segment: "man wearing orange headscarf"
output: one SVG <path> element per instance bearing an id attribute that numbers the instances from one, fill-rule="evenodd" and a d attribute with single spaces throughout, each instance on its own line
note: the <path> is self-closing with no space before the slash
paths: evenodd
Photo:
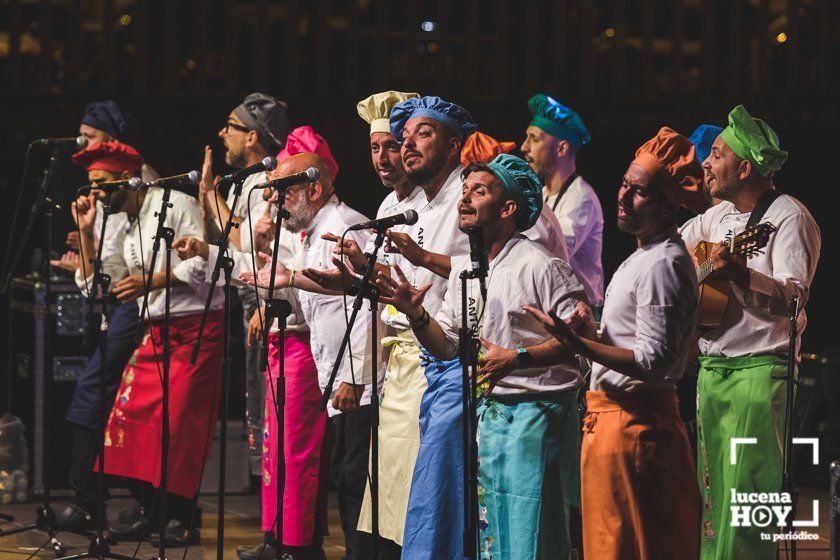
<path id="1" fill-rule="evenodd" d="M 601 560 L 664 558 L 690 559 L 698 557 L 700 501 L 694 478 L 690 445 L 678 412 L 675 385 L 683 371 L 697 312 L 697 282 L 694 265 L 676 229 L 675 217 L 680 205 L 695 208 L 703 201 L 701 173 L 691 142 L 666 126 L 640 148 L 623 177 L 618 193 L 618 228 L 636 237 L 638 249 L 620 265 L 607 289 L 599 337 L 589 314 L 580 310 L 564 321 L 555 315 L 529 308 L 565 348 L 593 361 L 591 388 L 587 395 L 588 409 L 584 424 L 581 463 L 584 555 Z"/>

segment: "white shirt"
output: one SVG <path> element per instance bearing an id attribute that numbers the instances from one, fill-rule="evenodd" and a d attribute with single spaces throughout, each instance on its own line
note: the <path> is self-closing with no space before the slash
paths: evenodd
<path id="1" fill-rule="evenodd" d="M 699 344 L 701 354 L 708 356 L 737 357 L 773 354 L 788 355 L 789 323 L 787 316 L 787 302 L 792 295 L 798 295 L 800 308 L 798 331 L 801 337 L 807 322 L 804 307 L 808 300 L 810 284 L 813 278 L 819 257 L 821 240 L 819 228 L 808 210 L 796 199 L 788 195 L 781 195 L 771 205 L 760 222 L 771 222 L 778 230 L 770 238 L 764 252 L 749 259 L 747 265 L 749 272 L 749 288 L 746 292 L 732 284 L 732 294 L 721 326 L 701 337 Z M 687 246 L 694 247 L 700 241 L 721 242 L 730 231 L 737 235 L 743 232 L 749 217 L 749 212 L 738 212 L 732 203 L 724 201 L 688 221 L 679 230 Z"/>
<path id="2" fill-rule="evenodd" d="M 411 231 L 412 238 L 420 247 L 428 251 L 452 257 L 469 254 L 469 237 L 460 231 L 457 207 L 461 197 L 462 185 L 461 174 L 465 166 L 459 164 L 450 174 L 434 198 L 430 201 L 424 196 L 424 203 L 418 210 L 418 221 Z M 431 281 L 433 287 L 425 294 L 424 307 L 433 317 L 442 304 L 447 287 L 447 279 L 440 276 L 425 268 L 415 267 L 400 256 L 396 261 L 413 285 L 420 288 Z"/>
<path id="3" fill-rule="evenodd" d="M 663 234 L 639 248 L 618 267 L 607 288 L 601 323 L 602 343 L 633 350 L 636 363 L 644 373 L 645 381 L 631 378 L 597 363 L 593 363 L 591 385 L 592 390 L 628 392 L 671 389 L 682 375 L 696 320 L 698 293 L 695 267 L 680 237 Z"/>
<path id="4" fill-rule="evenodd" d="M 540 215 L 535 225 L 522 233 L 528 238 L 539 243 L 547 248 L 551 254 L 569 263 L 569 254 L 562 228 L 557 218 L 546 204 L 543 204 Z"/>
<path id="5" fill-rule="evenodd" d="M 319 294 L 298 290 L 301 309 L 306 322 L 310 327 L 310 346 L 317 367 L 321 389 L 325 389 L 345 332 L 346 322 L 352 312 L 353 298 L 340 296 Z M 321 239 L 322 234 L 330 232 L 340 235 L 351 225 L 368 220 L 365 216 L 342 203 L 333 195 L 319 211 L 305 230 L 305 235 L 299 234 L 294 269 L 313 268 L 323 270 L 335 268 L 332 261 L 335 243 Z M 371 363 L 371 316 L 369 302 L 366 301 L 359 312 L 350 337 L 350 342 L 342 360 L 333 389 L 334 393 L 342 382 L 367 385 L 360 403 L 364 405 L 370 403 Z M 365 246 L 370 234 L 366 231 L 348 232 L 346 238 L 354 240 L 361 246 Z M 329 403 L 328 414 L 332 416 L 339 413 Z M 352 370 L 350 357 L 352 353 Z"/>
<path id="6" fill-rule="evenodd" d="M 108 266 L 126 267 L 128 275 L 147 274 L 153 250 L 153 241 L 157 230 L 158 218 L 155 214 L 160 211 L 164 189 L 150 186 L 145 197 L 137 219 L 131 222 L 127 220 L 118 234 L 118 244 L 121 250 L 109 258 Z M 172 275 L 185 284 L 172 286 L 170 301 L 170 316 L 181 316 L 202 313 L 209 287 L 205 281 L 207 262 L 197 256 L 181 262 L 176 251 L 171 252 Z M 173 190 L 170 197 L 172 207 L 168 209 L 164 225 L 174 230 L 176 239 L 186 236 L 203 238 L 201 211 L 197 199 Z M 147 318 L 158 319 L 164 316 L 164 290 L 160 289 L 149 293 Z M 165 245 L 163 241 L 155 263 L 154 274 L 165 269 Z M 223 304 L 223 294 L 218 288 L 214 293 L 211 309 L 221 308 Z M 83 279 L 77 270 L 77 284 L 86 285 Z M 137 305 L 142 305 L 140 298 Z"/>
<path id="7" fill-rule="evenodd" d="M 250 233 L 253 226 L 263 214 L 268 203 L 262 197 L 262 190 L 256 187 L 266 182 L 266 173 L 258 172 L 248 176 L 244 181 L 241 193 L 234 207 L 234 188 L 231 186 L 226 199 L 226 203 L 232 214 L 241 220 L 239 228 L 240 236 L 240 246 L 238 250 L 246 254 L 251 251 L 251 238 Z M 223 233 L 225 224 L 219 221 L 213 202 L 211 201 L 208 209 L 212 214 L 219 228 Z"/>
<path id="8" fill-rule="evenodd" d="M 128 227 L 128 218 L 125 212 L 109 214 L 103 239 L 99 239 L 104 215 L 104 209 L 101 201 L 97 199 L 96 204 L 97 211 L 94 222 L 94 235 L 102 246 L 101 258 L 103 265 L 103 272 L 111 276 L 111 286 L 128 275 L 127 269 L 112 257 L 121 252 L 121 243 L 120 232 Z M 92 279 L 93 268 L 91 263 L 83 262 L 85 275 Z M 81 270 L 76 274 L 77 282 L 84 282 L 81 277 Z M 87 295 L 87 286 L 80 285 L 83 294 Z"/>
<path id="9" fill-rule="evenodd" d="M 376 214 L 376 219 L 403 213 L 410 208 L 417 211 L 426 204 L 425 193 L 422 188 L 415 186 L 412 192 L 402 200 L 398 200 L 396 192 L 392 190 L 381 203 Z M 408 319 L 392 306 L 383 306 L 380 317 L 383 324 L 396 329 L 408 329 Z M 397 255 L 385 251 L 386 242 L 379 250 L 377 257 L 377 262 L 389 266 L 399 262 L 403 269 L 411 265 L 402 264 L 406 261 L 399 261 Z M 391 227 L 392 231 L 411 234 L 414 225 L 401 224 Z M 371 235 L 363 251 L 369 255 L 373 252 L 375 240 L 375 235 Z"/>
<path id="10" fill-rule="evenodd" d="M 521 307 L 527 303 L 543 310 L 554 310 L 561 318 L 572 312 L 577 302 L 586 300 L 583 285 L 566 262 L 553 256 L 544 246 L 520 235 L 513 237 L 489 264 L 486 303 L 482 302 L 478 279 L 467 280 L 469 327 L 474 329 L 477 319 L 479 325 L 478 334 L 489 341 L 507 349 L 537 345 L 550 338 L 542 324 Z M 493 394 L 519 394 L 576 389 L 582 382 L 577 363 L 567 363 L 548 367 L 517 369 L 500 381 L 494 389 Z M 447 282 L 447 288 L 443 303 L 435 317 L 446 335 L 451 359 L 457 355 L 459 330 L 461 325 L 461 271 L 471 269 L 470 256 L 461 256 L 452 258 L 452 271 Z"/>
<path id="11" fill-rule="evenodd" d="M 604 275 L 601 261 L 602 247 L 603 214 L 600 202 L 594 190 L 582 177 L 578 176 L 568 185 L 558 202 L 557 195 L 548 197 L 547 188 L 542 188 L 545 203 L 554 213 L 558 219 L 564 235 L 571 265 L 583 282 L 592 306 L 598 306 L 603 304 Z"/>

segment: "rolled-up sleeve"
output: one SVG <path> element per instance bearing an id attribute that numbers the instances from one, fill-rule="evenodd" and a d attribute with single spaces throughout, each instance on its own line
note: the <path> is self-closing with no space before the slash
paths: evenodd
<path id="1" fill-rule="evenodd" d="M 819 230 L 815 222 L 802 214 L 798 214 L 790 217 L 778 225 L 778 230 L 773 234 L 772 241 L 768 249 L 773 272 L 772 276 L 749 268 L 749 278 L 748 289 L 744 290 L 733 284 L 733 296 L 742 306 L 774 316 L 787 316 L 788 300 L 794 295 L 798 297 L 800 309 L 808 300 L 809 288 L 815 272 L 820 251 L 821 241 Z"/>
<path id="2" fill-rule="evenodd" d="M 676 261 L 662 258 L 656 261 L 644 270 L 637 281 L 636 292 L 636 335 L 633 350 L 636 363 L 646 375 L 646 381 L 653 383 L 661 383 L 666 376 L 682 366 L 685 341 L 685 323 L 694 321 L 697 302 L 697 294 L 690 279 L 683 277 L 685 272 L 680 270 Z"/>

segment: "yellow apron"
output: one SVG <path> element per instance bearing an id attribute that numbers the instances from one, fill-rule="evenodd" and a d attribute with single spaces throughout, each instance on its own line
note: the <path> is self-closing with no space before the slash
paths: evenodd
<path id="1" fill-rule="evenodd" d="M 397 331 L 397 335 L 382 338 L 383 349 L 391 348 L 380 402 L 379 445 L 379 530 L 382 537 L 402 545 L 407 508 L 412 478 L 419 447 L 420 434 L 419 423 L 419 410 L 422 396 L 427 386 L 424 370 L 420 363 L 420 351 L 409 330 Z M 372 509 L 369 483 L 368 482 L 360 514 L 358 530 L 371 533 L 371 515 Z"/>

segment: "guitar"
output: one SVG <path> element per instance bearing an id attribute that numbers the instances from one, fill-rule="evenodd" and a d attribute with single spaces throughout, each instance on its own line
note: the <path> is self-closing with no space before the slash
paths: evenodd
<path id="1" fill-rule="evenodd" d="M 700 297 L 697 326 L 702 329 L 712 329 L 720 326 L 726 311 L 731 289 L 730 282 L 715 275 L 710 256 L 713 243 L 702 240 L 694 249 L 694 255 L 699 265 L 696 270 L 700 291 Z M 778 230 L 772 223 L 766 222 L 750 226 L 738 235 L 729 235 L 724 242 L 728 247 L 730 253 L 742 256 L 748 259 L 760 253 L 766 246 L 772 233 Z"/>

